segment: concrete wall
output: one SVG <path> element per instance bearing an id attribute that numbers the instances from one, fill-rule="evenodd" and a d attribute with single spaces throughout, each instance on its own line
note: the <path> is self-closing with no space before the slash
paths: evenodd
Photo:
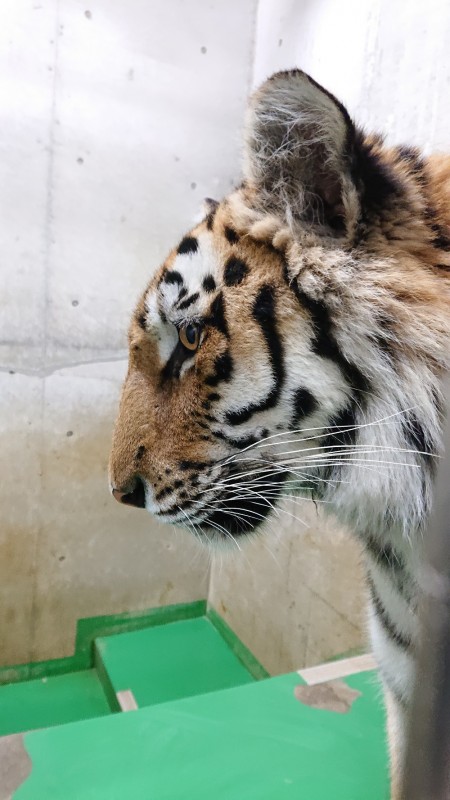
<path id="1" fill-rule="evenodd" d="M 196 3 L 137 0 L 3 0 L 0 11 L 0 201 L 1 205 L 0 342 L 1 527 L 0 532 L 0 663 L 8 664 L 71 654 L 78 617 L 137 609 L 207 596 L 210 558 L 194 541 L 152 521 L 149 516 L 119 507 L 108 495 L 106 466 L 120 385 L 126 369 L 126 329 L 133 304 L 152 272 L 191 222 L 204 195 L 224 195 L 238 174 L 239 134 L 249 83 L 256 4 L 253 0 L 243 0 L 231 7 L 218 0 Z"/>
<path id="2" fill-rule="evenodd" d="M 300 65 L 338 94 L 364 124 L 386 130 L 392 140 L 408 139 L 430 148 L 449 143 L 449 118 L 445 106 L 449 80 L 448 15 L 443 0 L 423 2 L 300 0 L 129 0 L 3 0 L 0 11 L 0 219 L 0 412 L 1 460 L 0 503 L 0 663 L 7 664 L 71 654 L 77 618 L 209 596 L 257 655 L 274 672 L 303 666 L 359 646 L 363 639 L 363 600 L 358 551 L 345 534 L 306 503 L 292 505 L 271 523 L 272 534 L 248 544 L 238 556 L 215 556 L 210 576 L 210 557 L 186 535 L 158 525 L 147 516 L 112 503 L 106 487 L 106 464 L 120 384 L 126 368 L 126 328 L 133 303 L 154 268 L 190 223 L 203 196 L 222 196 L 239 175 L 239 135 L 247 91 L 274 69 Z"/>
<path id="3" fill-rule="evenodd" d="M 430 0 L 426 5 L 420 0 L 383 0 L 334 2 L 330 0 L 259 0 L 252 85 L 257 85 L 274 71 L 298 66 L 308 72 L 345 102 L 352 115 L 369 130 L 381 130 L 392 143 L 408 142 L 419 145 L 427 151 L 450 148 L 450 114 L 448 100 L 450 85 L 450 14 L 445 0 Z M 278 672 L 313 664 L 365 644 L 365 594 L 357 546 L 344 531 L 305 504 L 287 510 L 302 517 L 309 524 L 308 528 L 286 517 L 272 523 L 272 531 L 265 540 L 254 541 L 227 563 L 216 561 L 212 572 L 210 598 L 270 671 Z"/>

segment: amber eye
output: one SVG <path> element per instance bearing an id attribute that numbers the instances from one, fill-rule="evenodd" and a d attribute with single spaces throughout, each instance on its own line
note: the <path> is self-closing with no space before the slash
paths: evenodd
<path id="1" fill-rule="evenodd" d="M 199 345 L 200 335 L 200 330 L 198 326 L 194 324 L 189 324 L 179 329 L 179 339 L 182 345 L 187 349 L 191 351 L 196 351 Z"/>

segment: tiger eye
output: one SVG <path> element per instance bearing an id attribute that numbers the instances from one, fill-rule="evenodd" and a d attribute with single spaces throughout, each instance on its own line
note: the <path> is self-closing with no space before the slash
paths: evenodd
<path id="1" fill-rule="evenodd" d="M 199 327 L 193 324 L 189 324 L 179 329 L 179 339 L 182 345 L 187 349 L 193 352 L 196 351 L 199 345 L 200 334 Z"/>

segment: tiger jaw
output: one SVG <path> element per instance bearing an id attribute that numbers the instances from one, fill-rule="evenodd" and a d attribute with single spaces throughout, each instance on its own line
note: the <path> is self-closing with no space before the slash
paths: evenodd
<path id="1" fill-rule="evenodd" d="M 234 470 L 227 470 L 216 480 L 210 483 L 205 475 L 193 472 L 183 481 L 183 486 L 192 485 L 189 494 L 184 487 L 175 497 L 171 492 L 169 501 L 163 503 L 168 487 L 162 489 L 156 496 L 150 490 L 147 483 L 139 480 L 144 488 L 145 508 L 159 520 L 184 527 L 197 535 L 204 535 L 208 542 L 230 540 L 252 533 L 261 527 L 275 509 L 282 495 L 283 489 L 288 473 L 267 461 L 263 467 L 257 462 L 250 462 L 247 469 L 238 471 Z M 177 479 L 174 483 L 178 486 L 181 480 Z M 135 487 L 134 492 L 142 491 Z"/>

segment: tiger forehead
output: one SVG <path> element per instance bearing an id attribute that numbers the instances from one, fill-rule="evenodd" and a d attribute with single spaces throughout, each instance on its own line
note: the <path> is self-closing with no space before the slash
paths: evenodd
<path id="1" fill-rule="evenodd" d="M 178 246 L 169 256 L 147 290 L 144 301 L 146 321 L 149 326 L 169 321 L 176 324 L 183 324 L 190 320 L 200 319 L 206 315 L 218 291 L 241 286 L 251 289 L 253 285 L 273 277 L 273 260 L 283 260 L 283 253 L 276 250 L 270 242 L 257 240 L 247 233 L 238 232 L 229 214 L 220 214 L 220 210 L 209 216 L 181 240 Z"/>

